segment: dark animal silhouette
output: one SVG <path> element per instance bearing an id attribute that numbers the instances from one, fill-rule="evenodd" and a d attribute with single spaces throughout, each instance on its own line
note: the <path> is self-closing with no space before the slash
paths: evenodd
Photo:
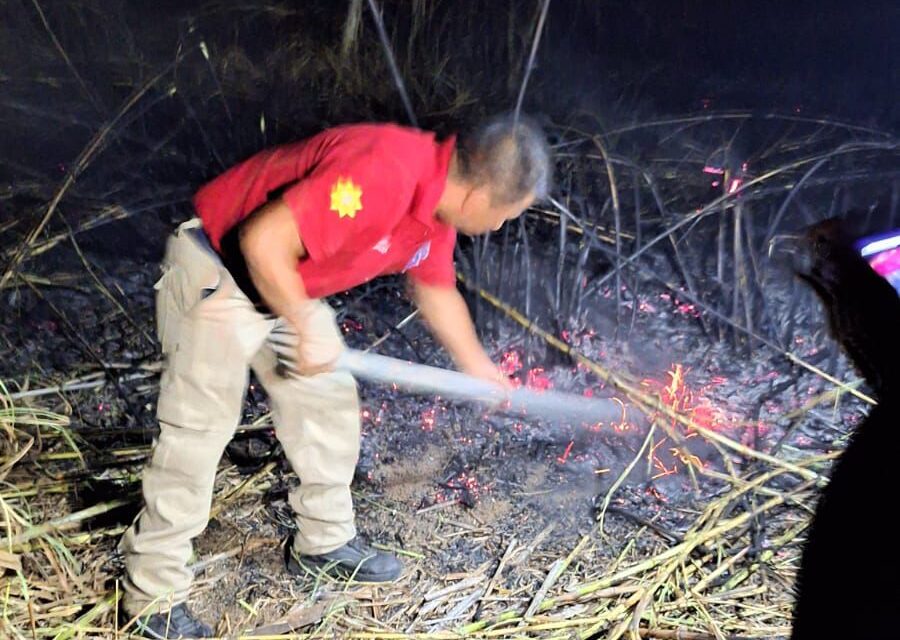
<path id="1" fill-rule="evenodd" d="M 857 428 L 833 470 L 831 480 L 821 496 L 807 538 L 797 582 L 792 640 L 883 640 L 900 638 L 900 622 L 895 617 L 900 601 L 900 561 L 895 544 L 898 537 L 894 522 L 900 479 L 900 298 L 895 290 L 873 270 L 856 251 L 845 223 L 834 218 L 808 228 L 797 246 L 799 259 L 795 267 L 799 276 L 814 289 L 826 309 L 831 331 L 871 388 L 878 403 Z"/>

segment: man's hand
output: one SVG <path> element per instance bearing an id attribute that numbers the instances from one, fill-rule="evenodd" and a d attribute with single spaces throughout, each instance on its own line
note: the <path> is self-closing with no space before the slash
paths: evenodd
<path id="1" fill-rule="evenodd" d="M 481 363 L 471 366 L 462 369 L 464 373 L 495 384 L 497 385 L 497 396 L 494 401 L 490 402 L 490 408 L 494 410 L 499 410 L 508 409 L 510 402 L 509 395 L 515 388 L 508 376 L 501 371 L 485 354 L 485 358 Z"/>
<path id="2" fill-rule="evenodd" d="M 467 374 L 483 380 L 498 384 L 504 391 L 512 391 L 514 386 L 508 376 L 501 371 L 491 360 L 487 359 L 475 365 L 462 368 L 462 371 Z"/>
<path id="3" fill-rule="evenodd" d="M 327 305 L 315 300 L 307 300 L 294 306 L 289 315 L 285 318 L 296 333 L 297 343 L 294 347 L 292 356 L 294 369 L 299 375 L 309 376 L 325 372 L 333 371 L 338 360 L 345 347 L 335 321 L 333 312 Z"/>

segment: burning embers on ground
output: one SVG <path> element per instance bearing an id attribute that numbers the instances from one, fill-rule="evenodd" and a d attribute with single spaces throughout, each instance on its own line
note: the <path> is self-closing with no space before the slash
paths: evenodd
<path id="1" fill-rule="evenodd" d="M 501 367 L 516 387 L 524 387 L 539 392 L 550 390 L 580 392 L 586 398 L 613 398 L 621 407 L 621 418 L 590 424 L 553 424 L 519 418 L 505 422 L 495 414 L 474 414 L 478 425 L 452 437 L 452 446 L 465 462 L 452 466 L 449 475 L 437 479 L 436 486 L 422 506 L 455 503 L 472 505 L 491 491 L 500 475 L 482 466 L 479 452 L 485 445 L 479 436 L 500 431 L 504 441 L 523 442 L 539 439 L 545 445 L 539 452 L 549 466 L 568 476 L 615 477 L 624 469 L 623 459 L 633 459 L 638 453 L 652 423 L 657 422 L 657 428 L 642 453 L 637 465 L 641 481 L 651 483 L 670 476 L 681 485 L 693 481 L 697 472 L 720 463 L 710 455 L 712 449 L 695 429 L 665 413 L 645 416 L 623 396 L 614 395 L 603 382 L 583 383 L 589 376 L 582 365 L 568 371 L 562 368 L 549 370 L 539 366 L 528 367 L 521 351 L 510 348 L 499 359 Z M 660 404 L 698 428 L 728 433 L 739 438 L 748 431 L 747 426 L 715 396 L 727 395 L 726 377 L 703 375 L 680 363 L 675 363 L 659 375 L 642 379 L 639 386 L 646 394 L 659 400 Z M 444 434 L 453 420 L 451 405 L 438 398 L 429 398 L 417 408 L 416 430 L 430 438 Z M 384 402 L 363 408 L 363 424 L 376 429 L 386 409 Z M 500 456 L 524 456 L 520 449 Z"/>
<path id="2" fill-rule="evenodd" d="M 734 415 L 719 407 L 711 397 L 712 390 L 726 381 L 724 377 L 713 377 L 708 383 L 691 388 L 687 379 L 689 372 L 682 364 L 675 363 L 661 378 L 644 378 L 640 385 L 650 394 L 658 398 L 664 406 L 701 428 L 715 430 L 725 430 L 741 426 Z M 702 458 L 691 451 L 689 442 L 678 444 L 671 442 L 669 437 L 661 435 L 647 450 L 647 467 L 653 469 L 651 480 L 678 473 L 688 466 L 701 467 L 705 464 Z M 681 434 L 686 442 L 699 435 L 693 428 L 684 426 L 679 420 L 666 416 L 650 416 L 647 423 L 638 424 L 629 419 L 634 413 L 622 399 L 612 398 L 621 404 L 622 416 L 620 420 L 607 423 L 584 424 L 579 426 L 594 432 L 606 430 L 621 434 L 628 432 L 641 433 L 646 431 L 648 423 L 653 420 L 666 420 L 671 428 Z M 545 370 L 540 367 L 524 370 L 519 352 L 511 351 L 504 354 L 501 361 L 504 372 L 511 376 L 515 384 L 539 391 L 552 388 L 553 384 Z M 575 449 L 575 441 L 571 439 L 556 459 L 559 464 L 565 464 L 572 458 L 577 459 L 584 454 Z M 605 387 L 602 383 L 594 387 L 587 387 L 581 393 L 586 397 L 598 397 Z M 600 468 L 595 471 L 602 474 L 608 470 Z"/>
<path id="3" fill-rule="evenodd" d="M 659 398 L 662 404 L 680 416 L 687 418 L 692 424 L 705 429 L 718 431 L 730 429 L 739 426 L 734 415 L 717 406 L 710 396 L 713 389 L 726 381 L 723 377 L 715 377 L 709 382 L 694 389 L 689 386 L 686 377 L 688 372 L 682 364 L 675 364 L 666 372 L 664 381 L 649 378 L 643 379 L 640 385 Z M 688 467 L 701 468 L 705 466 L 704 460 L 690 450 L 690 440 L 698 436 L 697 430 L 667 416 L 658 418 L 668 421 L 671 429 L 683 435 L 685 442 L 681 444 L 672 443 L 669 437 L 664 436 L 659 442 L 655 442 L 648 452 L 648 462 L 655 471 L 652 479 L 674 474 Z"/>

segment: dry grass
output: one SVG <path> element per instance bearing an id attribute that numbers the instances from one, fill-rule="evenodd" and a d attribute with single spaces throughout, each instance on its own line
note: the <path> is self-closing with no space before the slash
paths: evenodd
<path id="1" fill-rule="evenodd" d="M 263 509 L 261 497 L 286 479 L 271 463 L 247 478 L 225 463 L 217 476 L 213 526 L 200 543 L 195 597 L 223 636 L 283 638 L 507 637 L 712 639 L 781 637 L 789 633 L 792 584 L 805 528 L 832 454 L 800 456 L 793 451 L 760 451 L 696 424 L 635 384 L 633 377 L 580 354 L 558 336 L 586 328 L 597 299 L 609 295 L 634 311 L 617 315 L 616 333 L 632 331 L 641 294 L 650 284 L 697 307 L 697 321 L 709 342 L 728 340 L 739 358 L 762 352 L 788 366 L 798 366 L 832 385 L 790 417 L 796 421 L 819 408 L 833 408 L 845 392 L 867 399 L 835 366 L 816 364 L 805 356 L 826 344 L 821 336 L 803 352 L 794 347 L 800 295 L 771 295 L 770 282 L 781 275 L 767 258 L 772 237 L 841 203 L 891 202 L 890 220 L 897 222 L 897 138 L 888 133 L 822 118 L 770 113 L 729 112 L 611 123 L 598 113 L 567 114 L 552 128 L 559 162 L 555 200 L 497 236 L 477 239 L 462 251 L 461 275 L 492 311 L 518 324 L 534 352 L 562 350 L 655 419 L 655 428 L 677 438 L 676 425 L 693 430 L 716 448 L 723 471 L 688 465 L 698 486 L 714 487 L 681 530 L 662 535 L 654 522 L 625 527 L 602 520 L 581 536 L 548 527 L 533 533 L 518 520 L 514 498 L 466 510 L 453 503 L 418 509 L 416 477 L 437 477 L 441 456 L 385 470 L 391 495 L 357 494 L 361 520 L 369 529 L 405 534 L 401 550 L 409 569 L 396 585 L 352 585 L 317 576 L 291 581 L 279 567 L 280 523 Z M 43 173 L 17 157 L 0 158 L 19 178 L 7 197 L 23 204 L 20 218 L 0 226 L 5 241 L 0 290 L 40 295 L 52 286 L 104 287 L 116 320 L 130 313 L 125 294 L 104 286 L 84 257 L 85 274 L 33 274 L 43 257 L 109 223 L 187 203 L 191 185 L 262 146 L 287 140 L 327 122 L 402 119 L 405 111 L 364 2 L 352 0 L 335 36 L 292 3 L 208 4 L 164 64 L 149 64 L 118 14 L 99 12 L 93 2 L 69 3 L 60 15 L 35 0 L 41 19 L 19 35 L 3 30 L 4 50 L 20 51 L 23 76 L 0 102 L 6 113 L 19 114 L 22 134 L 47 146 L 77 147 L 60 175 Z M 144 380 L 143 394 L 154 392 L 155 357 L 120 364 L 102 358 L 82 339 L 92 365 L 64 372 L 64 381 L 39 368 L 15 373 L 22 389 L 0 393 L 1 633 L 12 638 L 122 637 L 131 627 L 117 616 L 119 561 L 113 548 L 123 526 L 99 526 L 97 518 L 135 500 L 102 500 L 74 509 L 86 478 L 101 478 L 125 489 L 136 487 L 149 446 L 104 451 L 101 465 L 86 462 L 98 453 L 73 435 L 68 417 L 93 390 Z M 389 4 L 387 30 L 406 36 L 390 43 L 416 115 L 427 125 L 445 128 L 491 108 L 513 104 L 534 42 L 543 4 L 526 11 L 456 13 L 453 2 Z M 80 57 L 68 48 L 88 26 L 107 50 L 91 70 L 111 80 L 93 88 Z M 25 99 L 36 85 L 72 109 L 45 110 Z M 737 156 L 714 188 L 703 167 L 733 153 Z M 244 34 L 262 31 L 279 44 L 255 54 Z M 460 539 L 483 560 L 452 559 Z M 739 137 L 755 127 L 751 147 L 737 150 Z M 558 268 L 544 280 L 537 266 L 551 262 Z M 249 578 L 242 574 L 252 554 L 258 562 Z M 624 484 L 614 481 L 602 508 Z M 555 505 L 560 522 L 573 505 Z M 283 84 L 282 92 L 270 92 L 273 77 Z M 540 477 L 525 492 L 544 490 Z M 84 105 L 68 99 L 83 91 Z M 63 208 L 75 223 L 61 223 Z"/>
<path id="2" fill-rule="evenodd" d="M 252 601 L 238 599 L 246 615 L 237 620 L 225 614 L 218 626 L 223 636 L 293 638 L 341 636 L 356 638 L 552 637 L 767 638 L 788 634 L 791 585 L 802 537 L 828 455 L 764 462 L 744 475 L 728 476 L 696 467 L 727 488 L 699 508 L 686 532 L 667 542 L 646 526 L 615 533 L 618 556 L 609 558 L 610 539 L 599 524 L 568 548 L 551 529 L 529 539 L 513 535 L 503 515 L 484 506 L 470 512 L 454 507 L 415 510 L 410 507 L 416 489 L 404 488 L 405 502 L 358 494 L 363 519 L 371 525 L 385 519 L 406 533 L 403 555 L 408 567 L 403 580 L 389 586 L 352 585 L 316 575 L 295 582 L 275 573 Z M 53 449 L 51 435 L 65 429 L 67 418 L 4 399 L 2 416 L 5 486 L 0 498 L 6 517 L 3 556 L 4 625 L 12 637 L 114 637 L 117 565 L 107 557 L 122 527 L 78 529 L 80 523 L 122 504 L 116 500 L 71 513 L 64 498 L 77 482 L 36 480 L 31 466 L 48 455 L 32 449 L 38 440 Z M 222 522 L 259 522 L 260 496 L 279 479 L 273 463 L 249 477 L 240 477 L 228 464 L 220 469 L 212 512 Z M 278 537 L 264 524 L 224 546 L 215 537 L 206 544 L 219 548 L 194 564 L 198 575 L 196 598 L 216 600 L 217 581 L 229 573 L 240 573 L 241 558 L 261 549 L 277 549 Z M 442 574 L 429 558 L 460 536 L 474 540 L 488 559 L 473 570 Z M 419 472 L 388 472 L 387 484 L 403 484 L 430 470 L 425 462 Z M 766 543 L 762 546 L 752 538 L 752 523 L 766 521 Z M 56 447 L 72 451 L 71 472 L 79 467 L 75 445 L 58 438 Z M 796 481 L 790 490 L 777 489 L 779 479 L 792 476 Z M 739 443 L 722 442 L 737 452 L 743 449 Z"/>

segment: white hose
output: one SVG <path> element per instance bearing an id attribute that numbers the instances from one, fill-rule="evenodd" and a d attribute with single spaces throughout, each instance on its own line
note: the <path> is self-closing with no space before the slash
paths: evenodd
<path id="1" fill-rule="evenodd" d="M 522 388 L 507 392 L 495 384 L 461 373 L 351 349 L 347 349 L 338 360 L 337 368 L 351 373 L 356 377 L 374 382 L 391 385 L 409 392 L 425 394 L 436 394 L 445 398 L 476 402 L 509 413 L 526 417 L 581 422 L 587 424 L 620 422 L 626 419 L 624 406 L 621 402 L 611 399 L 592 399 L 577 395 L 550 391 L 538 391 Z"/>

